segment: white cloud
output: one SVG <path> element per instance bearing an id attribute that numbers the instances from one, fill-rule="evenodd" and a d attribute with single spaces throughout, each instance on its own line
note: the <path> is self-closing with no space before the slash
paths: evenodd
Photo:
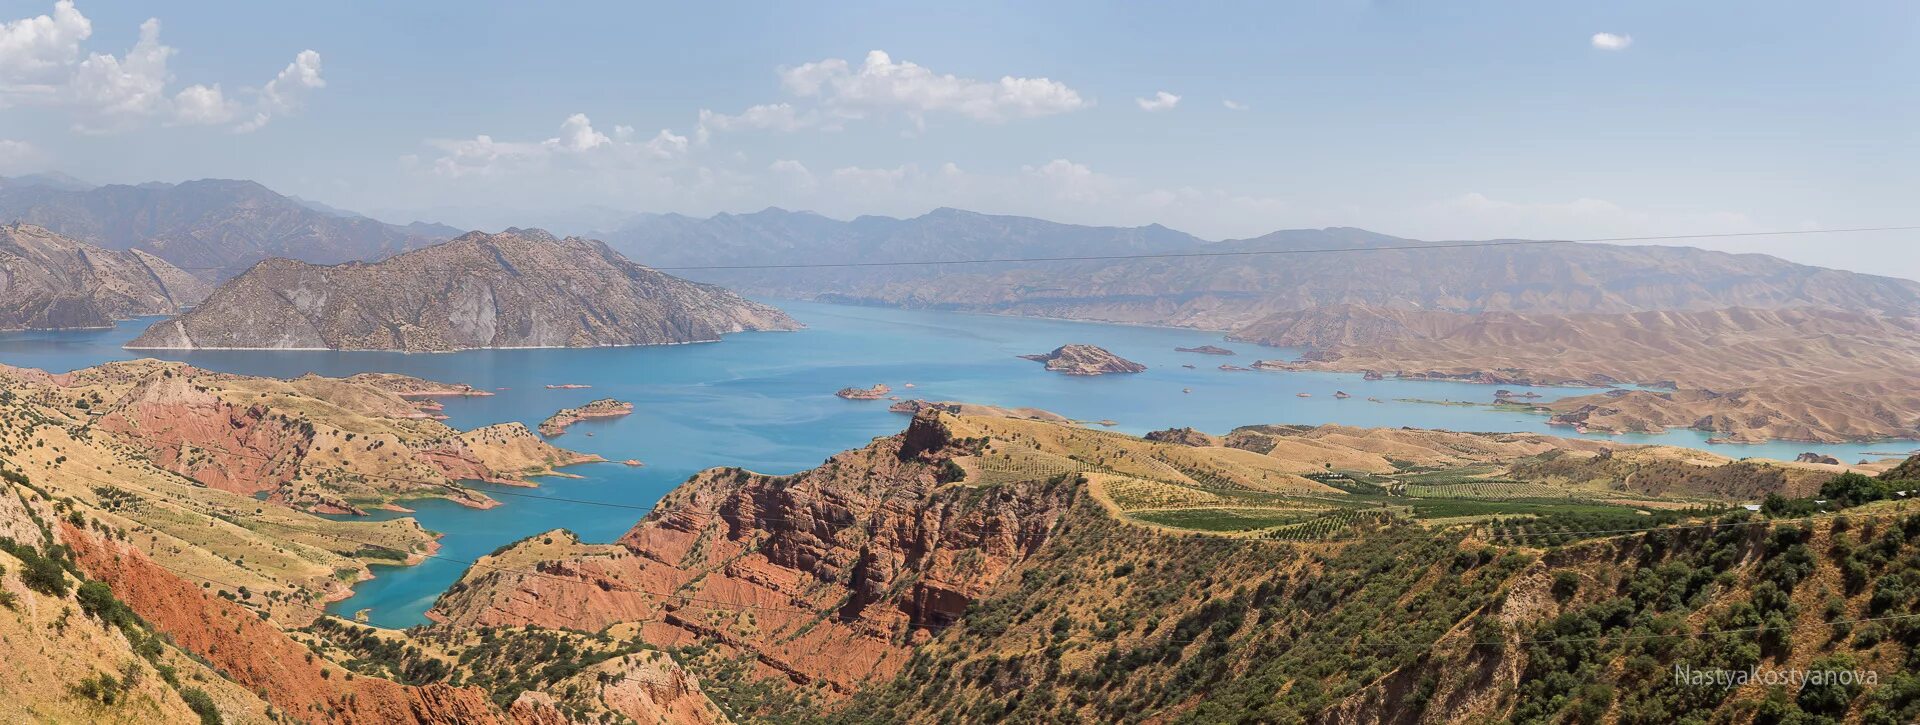
<path id="1" fill-rule="evenodd" d="M 596 129 L 587 114 L 575 113 L 562 120 L 557 136 L 538 141 L 502 141 L 485 134 L 468 139 L 434 139 L 426 143 L 442 153 L 427 166 L 435 175 L 451 178 L 535 173 L 558 166 L 574 169 L 593 168 L 609 170 L 645 168 L 649 163 L 676 159 L 686 155 L 691 145 L 689 137 L 663 129 L 645 141 L 634 141 L 635 131 L 631 126 L 615 126 L 615 133 L 610 136 Z M 419 167 L 418 158 L 403 158 L 404 165 Z"/>
<path id="2" fill-rule="evenodd" d="M 769 130 L 781 132 L 791 132 L 809 128 L 833 125 L 833 121 L 818 113 L 802 113 L 791 104 L 783 103 L 754 105 L 738 114 L 729 115 L 702 108 L 699 113 L 697 136 L 703 141 L 713 133 L 738 130 Z"/>
<path id="3" fill-rule="evenodd" d="M 662 129 L 654 137 L 644 144 L 644 149 L 653 157 L 662 159 L 673 158 L 683 155 L 687 152 L 690 144 L 688 137 L 681 135 L 677 135 L 666 129 Z"/>
<path id="4" fill-rule="evenodd" d="M 52 13 L 0 24 L 0 107 L 21 106 L 55 109 L 70 114 L 78 131 L 101 133 L 123 131 L 155 121 L 166 124 L 193 125 L 225 124 L 244 114 L 252 119 L 233 128 L 243 132 L 258 128 L 275 115 L 296 111 L 307 92 L 325 85 L 320 76 L 320 54 L 310 50 L 302 51 L 286 69 L 259 89 L 243 89 L 244 103 L 225 93 L 219 84 L 194 84 L 170 93 L 168 87 L 175 81 L 168 62 L 178 51 L 160 41 L 160 20 L 151 18 L 141 24 L 137 41 L 124 55 L 86 51 L 82 43 L 92 35 L 92 23 L 68 0 L 59 0 Z"/>
<path id="5" fill-rule="evenodd" d="M 176 50 L 159 42 L 159 20 L 149 19 L 141 25 L 137 43 L 122 57 L 96 53 L 79 63 L 68 84 L 69 103 L 94 119 L 82 124 L 117 128 L 131 120 L 153 115 L 165 110 L 168 101 L 163 89 L 170 77 L 166 63 Z"/>
<path id="6" fill-rule="evenodd" d="M 777 182 L 798 191 L 810 191 L 818 186 L 818 180 L 810 170 L 802 163 L 796 160 L 782 159 L 774 162 L 768 166 L 768 170 Z"/>
<path id="7" fill-rule="evenodd" d="M 1181 96 L 1163 90 L 1157 92 L 1153 98 L 1136 98 L 1136 103 L 1142 110 L 1150 112 L 1159 112 L 1171 110 L 1180 102 Z"/>
<path id="8" fill-rule="evenodd" d="M 1221 102 L 1225 108 L 1232 111 L 1244 111 L 1250 107 L 1243 103 L 1230 99 L 1225 99 Z"/>
<path id="9" fill-rule="evenodd" d="M 318 52 L 308 49 L 297 54 L 295 59 L 261 89 L 259 106 L 250 121 L 235 128 L 239 132 L 251 132 L 263 126 L 275 115 L 295 112 L 303 105 L 306 97 L 314 90 L 325 87 L 325 82 L 321 75 L 321 59 Z"/>
<path id="10" fill-rule="evenodd" d="M 173 108 L 175 117 L 180 123 L 194 125 L 208 125 L 228 123 L 237 113 L 237 104 L 226 98 L 219 84 L 188 86 L 173 97 Z"/>
<path id="11" fill-rule="evenodd" d="M 1632 45 L 1633 40 L 1630 35 L 1599 32 L 1591 36 L 1591 46 L 1597 49 L 1609 51 L 1622 51 Z"/>
<path id="12" fill-rule="evenodd" d="M 563 150 L 577 153 L 587 151 L 600 146 L 612 143 L 612 139 L 594 129 L 588 116 L 582 113 L 577 113 L 570 116 L 562 123 L 560 137 L 551 139 L 547 143 Z"/>
<path id="13" fill-rule="evenodd" d="M 91 22 L 75 8 L 72 0 L 62 0 L 55 4 L 54 13 L 0 23 L 0 94 L 42 92 L 43 86 L 63 79 L 80 56 L 82 41 L 91 36 Z"/>
<path id="14" fill-rule="evenodd" d="M 0 174 L 10 174 L 42 170 L 47 157 L 45 153 L 36 146 L 28 142 L 8 139 L 0 139 Z"/>
<path id="15" fill-rule="evenodd" d="M 789 94 L 819 103 L 815 124 L 825 123 L 822 119 L 854 119 L 880 113 L 903 113 L 917 120 L 931 114 L 949 113 L 979 121 L 995 122 L 1068 113 L 1092 105 L 1069 86 L 1047 78 L 1004 76 L 997 81 L 984 81 L 935 72 L 910 61 L 894 61 L 888 53 L 874 49 L 857 68 L 844 59 L 825 59 L 778 71 L 783 87 Z M 805 111 L 794 116 L 794 108 L 781 108 L 778 118 L 807 119 Z"/>

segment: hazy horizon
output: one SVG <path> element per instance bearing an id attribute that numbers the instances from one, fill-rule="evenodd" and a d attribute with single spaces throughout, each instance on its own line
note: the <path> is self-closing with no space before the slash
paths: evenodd
<path id="1" fill-rule="evenodd" d="M 138 3 L 36 1 L 0 3 L 0 176 L 58 169 L 99 184 L 216 177 L 254 179 L 280 192 L 404 223 L 406 216 L 467 226 L 603 225 L 589 210 L 707 215 L 777 206 L 844 218 L 867 214 L 908 217 L 942 206 L 1092 225 L 1164 225 L 1210 239 L 1247 238 L 1279 229 L 1353 226 L 1414 239 L 1581 238 L 1904 225 L 1918 156 L 1919 103 L 1899 89 L 1915 55 L 1908 32 L 1920 8 L 1886 1 L 1824 10 L 1816 23 L 1794 4 L 1614 4 L 1603 8 L 1487 5 L 1481 12 L 1385 2 L 1238 8 L 1233 24 L 1200 23 L 1176 10 L 1065 5 L 903 13 L 877 3 L 762 10 L 580 6 L 566 13 L 498 4 L 459 14 L 363 3 L 288 9 L 215 2 L 154 10 Z M 1804 263 L 1920 279 L 1920 246 L 1911 233 L 1701 242 L 1707 248 L 1767 253 Z"/>

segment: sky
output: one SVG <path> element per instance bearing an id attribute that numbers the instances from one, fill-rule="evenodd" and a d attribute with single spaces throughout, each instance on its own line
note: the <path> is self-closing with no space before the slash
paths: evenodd
<path id="1" fill-rule="evenodd" d="M 1287 228 L 1350 226 L 1421 239 L 1579 238 L 1920 224 L 1920 5 L 1902 0 L 1813 5 L 1787 2 L 1312 2 L 1149 4 L 1049 3 L 454 3 L 0 2 L 0 175 L 56 169 L 99 184 L 247 177 L 284 192 L 400 222 L 422 219 L 483 228 L 534 224 L 576 230 L 606 229 L 633 212 L 738 213 L 776 205 L 844 218 L 865 214 L 908 216 L 945 206 L 1093 224 L 1163 224 L 1217 240 Z M 1689 241 L 1685 243 L 1920 279 L 1920 232 Z"/>

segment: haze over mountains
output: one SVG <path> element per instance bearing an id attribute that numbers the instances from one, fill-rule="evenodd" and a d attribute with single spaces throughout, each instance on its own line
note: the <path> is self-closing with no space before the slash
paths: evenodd
<path id="1" fill-rule="evenodd" d="M 359 216 L 349 216 L 281 195 L 253 181 L 209 179 L 185 182 L 95 186 L 63 175 L 44 174 L 0 180 L 0 222 L 26 222 L 109 250 L 143 250 L 210 281 L 236 274 L 259 260 L 278 256 L 325 264 L 376 259 L 457 236 L 462 230 L 435 224 L 394 225 Z"/>
<path id="2" fill-rule="evenodd" d="M 1686 247 L 1565 244 L 1439 249 L 1378 249 L 1425 244 L 1355 228 L 1279 231 L 1256 238 L 1211 243 L 1164 227 L 1089 227 L 945 209 L 910 219 L 868 217 L 842 222 L 807 213 L 771 209 L 747 215 L 721 215 L 704 220 L 675 215 L 644 216 L 602 237 L 633 258 L 661 266 L 821 263 L 1133 254 L 1285 252 L 1281 254 L 1135 260 L 767 270 L 682 270 L 684 274 L 756 294 L 853 303 L 1230 329 L 1278 312 L 1336 303 L 1459 311 L 1598 312 L 1824 305 L 1883 312 L 1920 312 L 1920 282 L 1819 268 L 1755 254 L 1729 254 Z M 1311 249 L 1368 249 L 1343 253 L 1297 253 Z"/>

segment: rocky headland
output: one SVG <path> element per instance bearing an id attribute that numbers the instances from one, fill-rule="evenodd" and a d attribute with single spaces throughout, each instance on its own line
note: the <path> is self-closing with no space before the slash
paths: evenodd
<path id="1" fill-rule="evenodd" d="M 1146 366 L 1122 358 L 1100 347 L 1084 344 L 1067 344 L 1048 353 L 1023 355 L 1017 357 L 1044 363 L 1046 370 L 1069 375 L 1088 376 L 1116 373 L 1136 373 L 1146 371 Z"/>
<path id="2" fill-rule="evenodd" d="M 780 311 L 715 286 L 688 282 L 627 260 L 599 242 L 577 238 L 557 239 L 543 231 L 511 229 L 498 234 L 470 233 L 448 242 L 375 262 L 325 266 L 286 259 L 268 259 L 220 286 L 202 304 L 178 318 L 159 323 L 127 345 L 133 349 L 321 349 L 435 352 L 482 348 L 573 347 L 668 344 L 719 340 L 723 334 L 754 330 L 792 330 L 800 325 Z"/>

